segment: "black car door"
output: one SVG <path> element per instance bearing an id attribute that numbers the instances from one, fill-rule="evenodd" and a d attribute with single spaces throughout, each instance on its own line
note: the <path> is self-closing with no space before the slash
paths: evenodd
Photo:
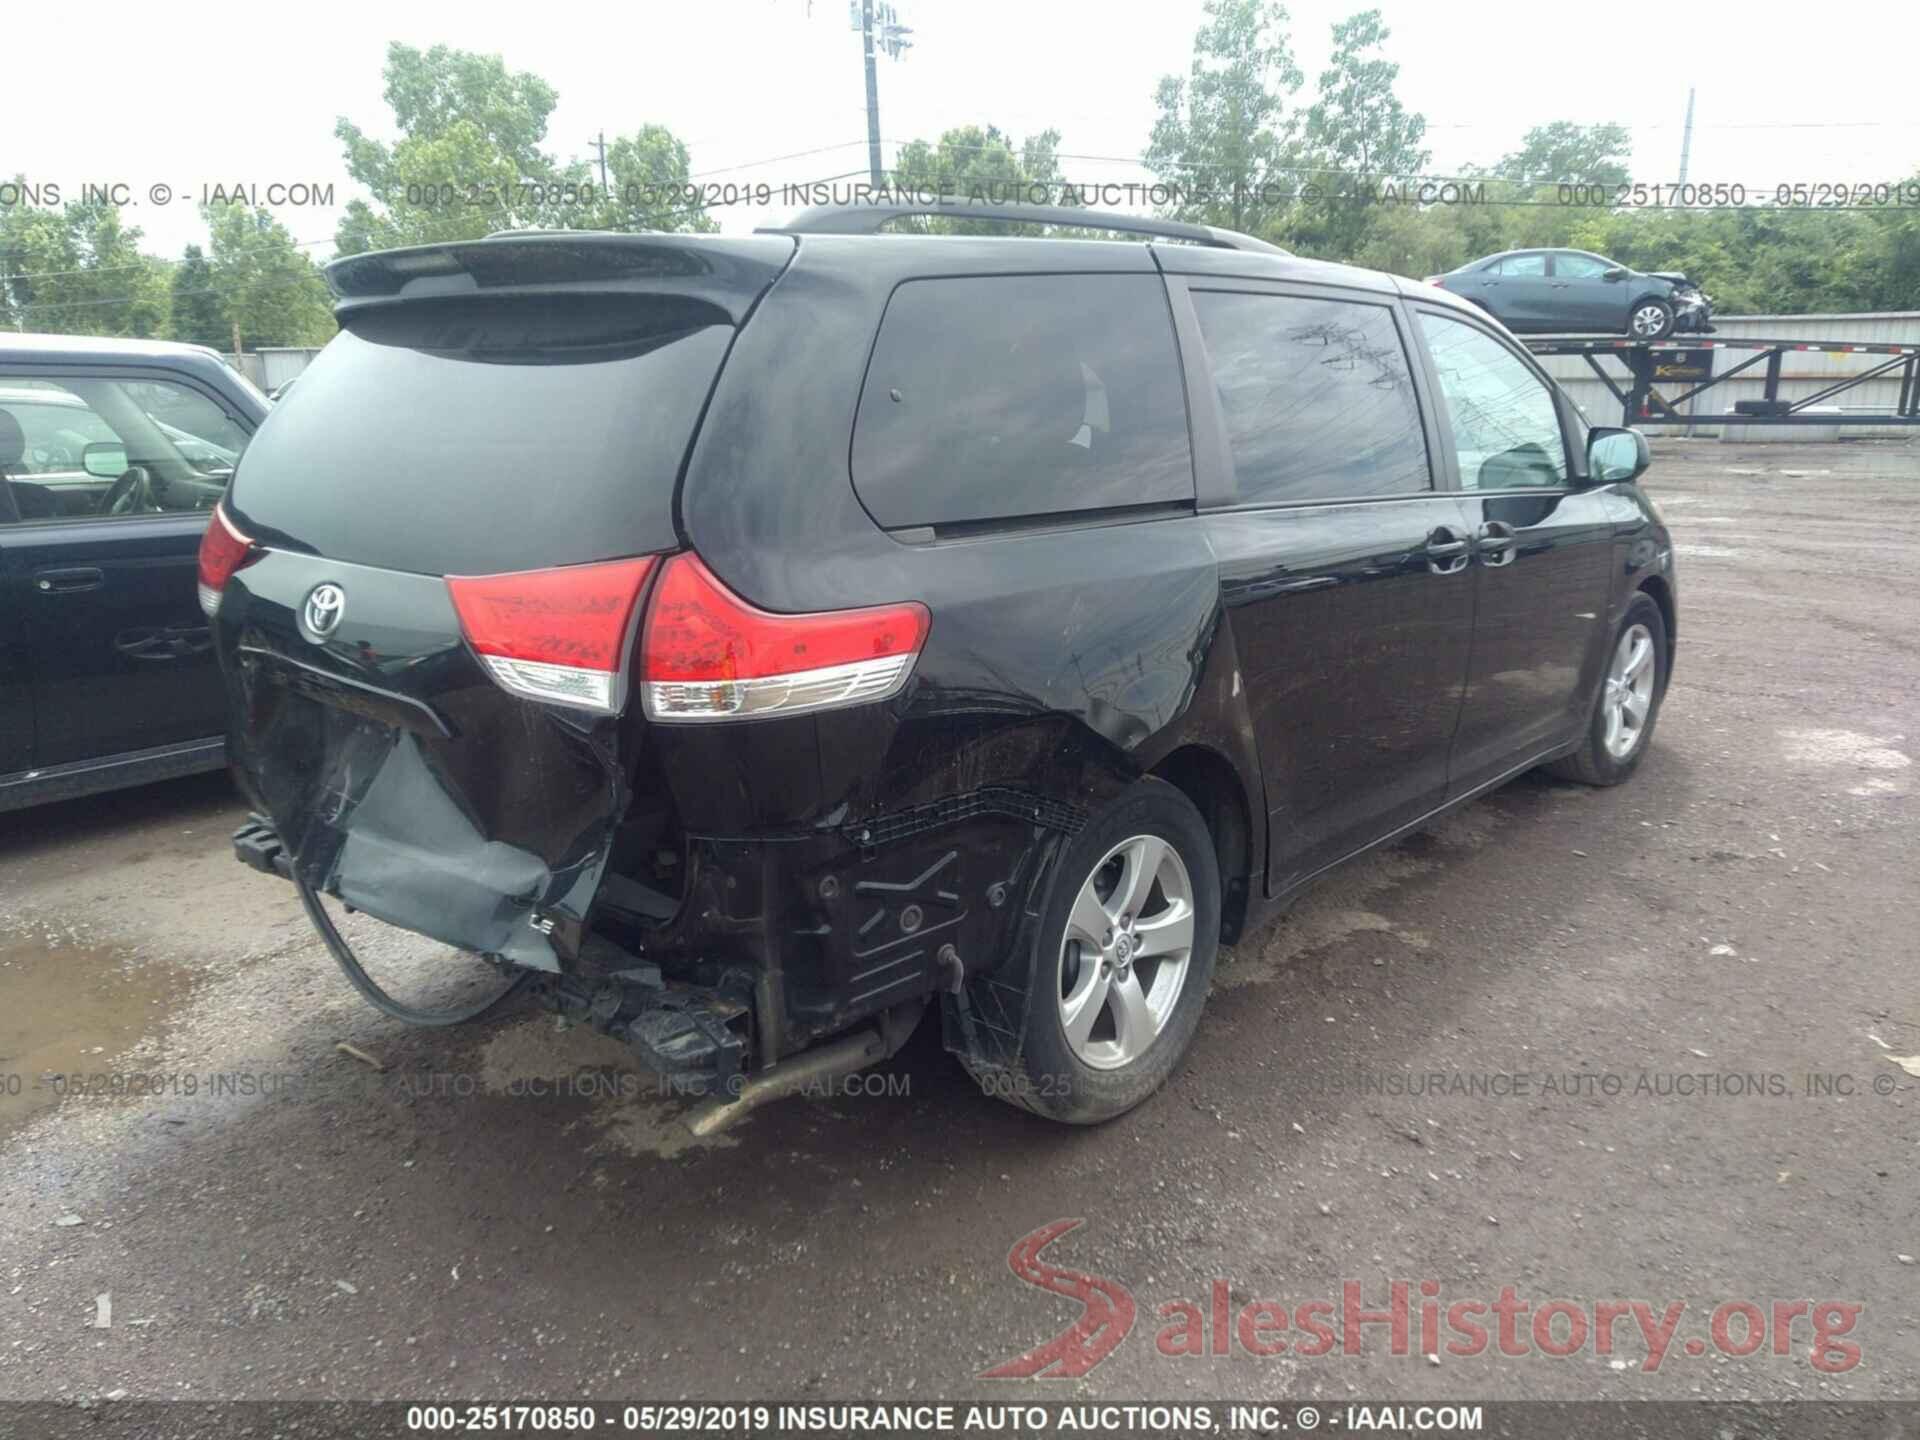
<path id="1" fill-rule="evenodd" d="M 1564 323 L 1555 312 L 1555 295 L 1549 275 L 1546 255 L 1541 251 L 1507 256 L 1498 262 L 1486 288 L 1488 307 L 1497 318 L 1514 330 L 1540 331 L 1558 328 Z"/>
<path id="2" fill-rule="evenodd" d="M 74 422 L 31 450 L 15 487 L 33 496 L 32 513 L 1 532 L 9 610 L 23 631 L 33 698 L 33 764 L 43 768 L 222 735 L 225 726 L 208 625 L 196 598 L 196 556 L 211 506 L 219 497 L 249 430 L 245 419 L 190 377 L 144 367 L 25 366 L 0 364 L 0 408 L 28 409 L 22 393 L 49 392 L 74 411 Z M 103 424 L 120 442 L 85 440 Z"/>
<path id="3" fill-rule="evenodd" d="M 1582 252 L 1560 251 L 1551 256 L 1551 285 L 1558 324 L 1570 330 L 1618 333 L 1625 329 L 1628 287 L 1619 279 L 1611 280 L 1604 278 L 1608 272 L 1619 269 L 1603 258 Z"/>
<path id="4" fill-rule="evenodd" d="M 0 475 L 0 507 L 0 778 L 29 769 L 33 762 L 33 710 L 26 626 L 20 591 L 12 573 L 9 537 L 16 524 L 8 482 Z M 4 470 L 4 457 L 0 455 L 0 470 Z"/>
<path id="5" fill-rule="evenodd" d="M 1259 751 L 1269 813 L 1269 886 L 1281 890 L 1441 804 L 1447 780 L 1447 758 L 1466 678 L 1472 627 L 1472 598 L 1462 501 L 1434 486 L 1428 455 L 1438 437 L 1417 393 L 1399 309 L 1383 294 L 1197 278 L 1174 286 L 1177 316 L 1189 302 L 1195 362 L 1190 383 L 1196 434 L 1218 437 L 1195 447 L 1226 476 L 1206 499 L 1205 515 Z"/>
<path id="6" fill-rule="evenodd" d="M 1526 764 L 1572 736 L 1585 723 L 1608 626 L 1613 509 L 1607 492 L 1572 484 L 1564 412 L 1550 383 L 1522 352 L 1489 328 L 1456 313 L 1419 305 L 1416 323 L 1436 388 L 1445 437 L 1443 450 L 1471 518 L 1476 618 L 1469 680 L 1452 753 L 1450 793 L 1469 791 Z"/>

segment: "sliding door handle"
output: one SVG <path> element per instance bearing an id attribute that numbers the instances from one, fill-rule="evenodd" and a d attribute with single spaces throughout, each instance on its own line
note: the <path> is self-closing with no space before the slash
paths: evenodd
<path id="1" fill-rule="evenodd" d="M 51 594 L 77 593 L 99 589 L 104 583 L 104 571 L 93 566 L 58 569 L 44 569 L 34 573 L 34 585 L 40 592 Z"/>

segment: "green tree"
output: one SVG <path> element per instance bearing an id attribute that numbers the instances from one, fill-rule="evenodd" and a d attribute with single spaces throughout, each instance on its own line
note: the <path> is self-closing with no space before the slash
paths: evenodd
<path id="1" fill-rule="evenodd" d="M 1377 9 L 1369 9 L 1332 25 L 1333 58 L 1318 80 L 1318 97 L 1305 116 L 1304 138 L 1320 197 L 1302 206 L 1287 232 L 1296 249 L 1348 261 L 1359 251 L 1380 207 L 1383 182 L 1412 178 L 1425 167 L 1430 153 L 1419 144 L 1427 127 L 1423 116 L 1407 111 L 1393 92 L 1400 68 L 1380 53 L 1390 35 Z"/>
<path id="2" fill-rule="evenodd" d="M 252 209 L 240 204 L 202 206 L 202 215 L 210 231 L 212 284 L 223 311 L 230 343 L 235 349 L 275 345 L 318 345 L 335 333 L 328 294 L 321 272 L 294 242 L 288 231 L 263 208 Z"/>
<path id="3" fill-rule="evenodd" d="M 1562 121 L 1535 127 L 1526 133 L 1519 149 L 1503 157 L 1492 169 L 1498 177 L 1529 187 L 1567 182 L 1584 182 L 1606 186 L 1622 185 L 1630 180 L 1629 161 L 1632 147 L 1630 132 L 1618 124 L 1579 125 Z"/>
<path id="4" fill-rule="evenodd" d="M 607 145 L 608 196 L 600 205 L 587 207 L 570 222 L 600 229 L 708 232 L 718 231 L 718 224 L 701 207 L 689 202 L 691 166 L 688 148 L 665 126 L 648 124 L 630 136 L 618 137 Z M 597 186 L 597 172 L 584 161 L 576 161 L 568 170 L 566 182 L 591 189 Z"/>
<path id="5" fill-rule="evenodd" d="M 171 283 L 171 317 L 168 334 L 173 340 L 225 349 L 230 345 L 230 330 L 222 304 L 215 290 L 213 269 L 200 246 L 190 244 L 185 248 L 181 261 L 174 267 Z"/>
<path id="6" fill-rule="evenodd" d="M 1142 161 L 1161 183 L 1175 187 L 1179 200 L 1169 208 L 1176 217 L 1259 234 L 1273 233 L 1287 213 L 1293 181 L 1289 166 L 1296 154 L 1296 119 L 1287 108 L 1304 79 L 1291 51 L 1286 8 L 1269 0 L 1207 0 L 1187 76 L 1165 75 L 1154 92 L 1158 114 Z"/>
<path id="7" fill-rule="evenodd" d="M 922 194 L 946 194 L 959 201 L 1061 203 L 1061 177 L 1058 160 L 1059 131 L 1048 129 L 1018 142 L 993 125 L 970 125 L 948 129 L 933 144 L 919 138 L 902 147 L 888 181 L 892 186 Z M 930 217 L 922 224 L 930 233 L 1004 235 L 1028 232 L 1038 227 L 986 220 L 948 220 Z"/>
<path id="8" fill-rule="evenodd" d="M 1880 282 L 1873 309 L 1909 309 L 1920 303 L 1920 209 L 1904 208 L 1881 213 L 1884 257 L 1878 271 Z M 1909 193 L 1920 193 L 1920 169 L 1905 182 L 1910 188 Z"/>
<path id="9" fill-rule="evenodd" d="M 399 138 L 390 143 L 372 138 L 343 116 L 336 125 L 350 175 L 371 193 L 350 202 L 336 230 L 336 250 L 343 255 L 394 246 L 479 238 L 503 229 L 532 227 L 709 230 L 717 228 L 701 209 L 670 193 L 686 184 L 691 170 L 686 147 L 664 127 L 650 124 L 608 146 L 610 196 L 596 199 L 598 171 L 580 159 L 560 163 L 543 148 L 558 92 L 533 73 L 509 71 L 502 58 L 438 46 L 424 51 L 396 42 L 387 51 L 384 92 Z"/>
<path id="10" fill-rule="evenodd" d="M 44 332 L 156 338 L 166 332 L 170 304 L 167 262 L 140 253 L 141 230 L 123 225 L 118 207 L 103 203 L 68 203 L 59 209 L 18 204 L 0 213 L 0 307 L 14 328 Z"/>
<path id="11" fill-rule="evenodd" d="M 544 187 L 560 180 L 554 160 L 541 148 L 558 95 L 548 83 L 529 72 L 508 72 L 503 59 L 438 45 L 424 51 L 396 41 L 387 46 L 384 93 L 400 137 L 391 144 L 372 138 L 343 116 L 334 129 L 344 147 L 348 173 L 371 192 L 372 201 L 351 201 L 336 233 L 336 248 L 343 254 L 374 248 L 482 237 L 498 229 L 545 223 Z"/>
<path id="12" fill-rule="evenodd" d="M 1498 242 L 1498 219 L 1476 234 L 1472 222 L 1486 219 L 1486 213 L 1466 206 L 1440 206 L 1384 205 L 1374 217 L 1363 245 L 1351 255 L 1351 263 L 1419 279 L 1448 271 L 1469 260 L 1504 247 Z"/>

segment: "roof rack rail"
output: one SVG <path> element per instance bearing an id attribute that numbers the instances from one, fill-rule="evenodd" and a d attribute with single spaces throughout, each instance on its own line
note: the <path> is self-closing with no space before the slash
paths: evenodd
<path id="1" fill-rule="evenodd" d="M 1192 223 L 1074 207 L 1018 203 L 978 204 L 966 201 L 903 202 L 814 206 L 800 212 L 782 226 L 764 227 L 761 234 L 875 234 L 891 221 L 905 217 L 924 216 L 1080 227 L 1179 240 L 1205 246 L 1278 255 L 1290 254 L 1279 247 L 1240 232 Z"/>

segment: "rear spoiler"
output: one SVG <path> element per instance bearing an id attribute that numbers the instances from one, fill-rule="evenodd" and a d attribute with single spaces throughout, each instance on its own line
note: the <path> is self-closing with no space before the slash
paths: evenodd
<path id="1" fill-rule="evenodd" d="M 334 259 L 324 270 L 340 318 L 367 308 L 430 298 L 504 294 L 616 293 L 681 296 L 711 303 L 739 323 L 794 255 L 796 240 L 769 236 L 731 237 L 574 231 L 509 231 L 483 239 L 393 249 Z"/>

